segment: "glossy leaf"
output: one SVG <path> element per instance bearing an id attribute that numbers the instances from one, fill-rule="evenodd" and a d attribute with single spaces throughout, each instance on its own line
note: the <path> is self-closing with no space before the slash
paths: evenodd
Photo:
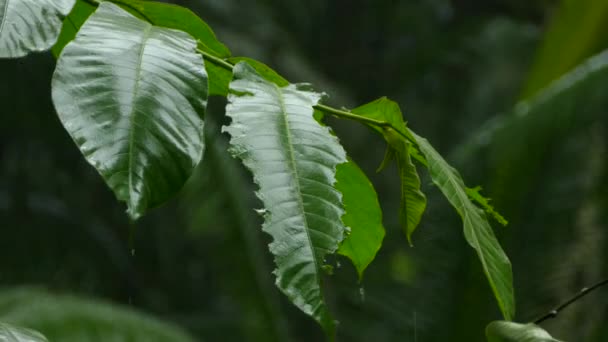
<path id="1" fill-rule="evenodd" d="M 417 227 L 426 208 L 426 197 L 420 190 L 420 179 L 416 169 L 412 161 L 412 153 L 416 149 L 404 138 L 409 134 L 400 109 L 397 103 L 384 97 L 352 110 L 352 113 L 385 122 L 390 123 L 393 127 L 384 127 L 370 126 L 383 136 L 389 145 L 385 157 L 378 170 L 382 170 L 392 159 L 396 160 L 401 183 L 401 202 L 399 214 L 401 224 L 411 246 L 412 243 L 412 235 Z"/>
<path id="2" fill-rule="evenodd" d="M 41 334 L 35 331 L 0 322 L 0 341 L 5 342 L 48 342 L 48 340 Z"/>
<path id="3" fill-rule="evenodd" d="M 515 312 L 515 304 L 512 280 L 512 271 L 510 261 L 502 249 L 485 215 L 484 211 L 477 207 L 468 197 L 465 184 L 456 170 L 449 165 L 427 140 L 411 132 L 415 138 L 420 150 L 428 162 L 428 168 L 432 179 L 462 218 L 464 226 L 464 234 L 467 241 L 476 251 L 503 315 L 507 320 L 511 320 Z"/>
<path id="4" fill-rule="evenodd" d="M 162 204 L 181 188 L 202 156 L 203 148 L 201 117 L 204 113 L 206 104 L 207 80 L 202 58 L 196 51 L 196 42 L 188 34 L 174 30 L 156 27 L 138 19 L 111 3 L 103 2 L 80 30 L 75 40 L 66 46 L 58 62 L 52 83 L 53 102 L 61 121 L 88 161 L 96 168 L 119 199 L 127 203 L 129 215 L 134 219 L 140 217 L 147 209 Z"/>
<path id="5" fill-rule="evenodd" d="M 11 58 L 22 57 L 31 52 L 38 52 L 50 49 L 56 41 L 61 30 L 63 17 L 67 15 L 74 4 L 75 0 L 0 0 L 0 58 Z"/>
<path id="6" fill-rule="evenodd" d="M 232 75 L 231 71 L 227 70 L 220 66 L 211 63 L 207 63 L 207 68 L 209 71 L 210 95 L 227 96 L 229 83 L 232 79 Z M 226 60 L 233 64 L 243 61 L 247 62 L 250 66 L 254 68 L 258 74 L 268 81 L 274 83 L 281 87 L 286 86 L 290 83 L 286 80 L 275 71 L 265 64 L 251 58 L 245 57 L 231 57 Z"/>
<path id="7" fill-rule="evenodd" d="M 345 234 L 341 218 L 344 212 L 341 202 L 341 195 L 334 187 L 336 166 L 346 161 L 345 153 L 338 141 L 327 128 L 316 122 L 313 116 L 313 108 L 322 96 L 308 89 L 303 85 L 291 85 L 281 88 L 263 78 L 244 61 L 234 66 L 234 78 L 230 85 L 229 103 L 226 112 L 233 122 L 223 129 L 230 134 L 231 153 L 242 160 L 246 167 L 253 173 L 254 179 L 259 188 L 257 195 L 265 205 L 263 230 L 273 236 L 273 242 L 269 246 L 277 267 L 275 271 L 277 285 L 297 307 L 320 323 L 328 335 L 332 335 L 335 325 L 324 302 L 321 285 L 325 256 L 336 251 Z"/>
<path id="8" fill-rule="evenodd" d="M 130 308 L 95 300 L 67 295 L 52 294 L 44 290 L 31 288 L 18 288 L 0 291 L 0 320 L 21 326 L 26 326 L 41 332 L 52 342 L 106 342 L 110 341 L 181 342 L 195 342 L 188 334 L 172 324 L 164 322 Z M 32 342 L 47 341 L 46 339 L 16 340 L 22 342 Z M 0 334 L 0 341 L 3 341 Z"/>
<path id="9" fill-rule="evenodd" d="M 500 321 L 496 321 L 489 324 L 486 328 L 486 335 L 489 342 L 560 342 L 557 340 L 550 336 L 545 330 L 534 324 L 521 324 L 512 322 Z"/>
<path id="10" fill-rule="evenodd" d="M 342 194 L 343 205 L 346 211 L 342 218 L 343 224 L 351 230 L 340 246 L 338 253 L 347 257 L 351 260 L 357 271 L 360 282 L 367 266 L 372 262 L 381 246 L 385 235 L 385 231 L 382 221 L 382 211 L 374 187 L 363 171 L 350 159 L 348 162 L 338 165 L 336 175 L 337 182 L 336 187 Z"/>

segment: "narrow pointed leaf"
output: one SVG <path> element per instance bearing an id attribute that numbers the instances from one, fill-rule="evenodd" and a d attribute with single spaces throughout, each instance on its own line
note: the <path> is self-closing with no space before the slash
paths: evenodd
<path id="1" fill-rule="evenodd" d="M 337 180 L 336 187 L 342 194 L 342 199 L 346 212 L 342 218 L 344 225 L 351 229 L 339 248 L 338 253 L 347 257 L 351 260 L 357 271 L 360 282 L 365 270 L 375 257 L 382 244 L 385 235 L 385 231 L 382 221 L 382 213 L 374 187 L 363 171 L 350 159 L 348 163 L 338 165 L 336 176 Z"/>
<path id="2" fill-rule="evenodd" d="M 549 335 L 545 330 L 534 324 L 521 324 L 512 322 L 500 321 L 496 321 L 489 324 L 486 328 L 486 335 L 488 342 L 561 342 Z"/>
<path id="3" fill-rule="evenodd" d="M 510 262 L 500 245 L 485 215 L 484 211 L 477 207 L 468 197 L 465 184 L 456 170 L 450 166 L 430 144 L 427 140 L 411 132 L 415 138 L 422 153 L 426 158 L 430 175 L 434 182 L 439 188 L 461 217 L 464 225 L 464 234 L 467 241 L 476 251 L 489 282 L 503 315 L 506 320 L 511 320 L 515 312 L 515 304 L 512 280 L 512 271 Z"/>
<path id="4" fill-rule="evenodd" d="M 67 15 L 74 4 L 75 0 L 0 0 L 0 58 L 11 58 L 22 57 L 31 52 L 38 52 L 48 50 L 54 45 L 61 30 L 63 17 Z"/>
<path id="5" fill-rule="evenodd" d="M 140 217 L 147 209 L 162 204 L 181 188 L 203 155 L 202 118 L 206 104 L 207 80 L 202 57 L 195 52 L 197 42 L 184 32 L 152 26 L 110 3 L 103 2 L 82 27 L 75 40 L 66 46 L 59 59 L 52 83 L 53 102 L 61 121 L 88 161 L 97 169 L 119 200 L 127 202 L 129 215 L 134 219 Z"/>
<path id="6" fill-rule="evenodd" d="M 415 166 L 412 161 L 410 154 L 411 144 L 403 139 L 406 146 L 404 151 L 397 152 L 397 162 L 401 183 L 401 196 L 400 219 L 401 224 L 406 230 L 405 232 L 409 243 L 413 246 L 412 235 L 417 227 L 426 208 L 427 201 L 425 196 L 420 189 L 421 185 L 419 176 Z"/>
<path id="7" fill-rule="evenodd" d="M 385 122 L 390 123 L 392 127 L 380 127 L 372 126 L 372 128 L 382 135 L 389 145 L 384 159 L 379 169 L 385 168 L 392 157 L 396 160 L 401 183 L 401 201 L 399 213 L 400 222 L 411 246 L 412 244 L 412 235 L 417 227 L 426 208 L 426 197 L 420 190 L 420 179 L 416 169 L 412 161 L 412 152 L 416 152 L 415 148 L 404 138 L 409 134 L 400 109 L 397 103 L 384 97 L 352 110 L 352 113 Z"/>
<path id="8" fill-rule="evenodd" d="M 231 153 L 242 160 L 251 171 L 259 188 L 257 195 L 263 201 L 265 209 L 263 230 L 273 236 L 273 242 L 269 246 L 277 267 L 275 271 L 277 285 L 297 307 L 320 323 L 328 335 L 333 335 L 334 325 L 323 298 L 321 284 L 325 256 L 336 251 L 345 234 L 341 218 L 344 212 L 341 202 L 341 195 L 334 187 L 337 165 L 346 161 L 345 153 L 338 141 L 327 128 L 316 122 L 313 116 L 313 107 L 320 100 L 321 95 L 306 89 L 303 85 L 291 85 L 281 88 L 263 78 L 244 61 L 234 67 L 234 78 L 230 85 L 229 103 L 226 110 L 232 121 L 230 125 L 224 128 L 230 135 Z"/>
<path id="9" fill-rule="evenodd" d="M 483 189 L 479 186 L 472 188 L 466 188 L 467 195 L 475 202 L 485 210 L 487 214 L 491 216 L 499 223 L 504 226 L 508 225 L 508 221 L 499 213 L 498 213 L 490 203 L 490 199 L 483 196 L 480 192 Z"/>
<path id="10" fill-rule="evenodd" d="M 10 324 L 4 323 L 0 323 L 0 341 L 5 342 L 49 342 L 42 334 L 32 330 L 19 327 Z"/>

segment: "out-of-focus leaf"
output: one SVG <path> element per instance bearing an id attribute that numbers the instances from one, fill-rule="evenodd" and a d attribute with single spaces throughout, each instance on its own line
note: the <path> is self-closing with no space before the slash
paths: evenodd
<path id="1" fill-rule="evenodd" d="M 486 328 L 486 336 L 489 342 L 559 342 L 559 341 L 550 336 L 545 330 L 534 324 L 521 324 L 512 322 L 500 321 L 496 321 L 489 324 Z"/>
<path id="2" fill-rule="evenodd" d="M 194 341 L 188 334 L 172 324 L 162 322 L 158 320 L 128 308 L 99 301 L 64 295 L 54 295 L 40 289 L 20 288 L 0 291 L 0 320 L 22 326 L 26 326 L 41 332 L 51 341 L 64 342 L 106 342 L 110 341 L 159 342 L 190 342 Z M 16 340 L 32 342 L 46 341 L 46 339 L 32 339 L 30 340 Z"/>
<path id="3" fill-rule="evenodd" d="M 426 208 L 426 196 L 420 191 L 420 179 L 414 164 L 412 162 L 412 152 L 416 149 L 404 138 L 409 134 L 400 109 L 397 103 L 386 98 L 386 96 L 352 110 L 352 113 L 385 122 L 390 123 L 393 127 L 384 127 L 370 126 L 383 136 L 389 145 L 387 153 L 379 169 L 383 169 L 393 157 L 397 161 L 397 165 L 401 182 L 401 202 L 399 214 L 401 224 L 411 246 L 412 243 L 412 235 L 417 227 Z"/>
<path id="4" fill-rule="evenodd" d="M 466 191 L 466 187 L 461 177 L 455 169 L 449 165 L 427 140 L 411 132 L 415 138 L 421 151 L 428 162 L 428 169 L 433 181 L 439 188 L 461 217 L 464 225 L 464 234 L 468 243 L 475 249 L 505 319 L 511 320 L 515 313 L 515 302 L 513 288 L 511 263 L 498 242 L 484 212 L 473 203 L 469 198 Z"/>
<path id="5" fill-rule="evenodd" d="M 322 295 L 321 280 L 325 256 L 336 251 L 345 234 L 341 218 L 344 212 L 341 201 L 341 195 L 334 187 L 336 166 L 346 161 L 345 152 L 335 137 L 313 118 L 313 107 L 321 99 L 321 94 L 310 91 L 299 85 L 291 85 L 281 88 L 263 78 L 244 61 L 234 66 L 234 78 L 230 85 L 229 103 L 226 109 L 227 114 L 232 120 L 231 124 L 223 129 L 230 134 L 231 153 L 242 160 L 247 168 L 252 171 L 255 181 L 259 186 L 258 196 L 265 206 L 263 230 L 274 237 L 269 249 L 275 257 L 277 285 L 297 307 L 320 323 L 328 335 L 333 335 L 335 324 L 328 311 Z"/>
<path id="6" fill-rule="evenodd" d="M 608 28 L 608 1 L 600 0 L 562 0 L 561 4 L 552 17 L 552 21 L 545 34 L 543 43 L 539 50 L 536 60 L 530 72 L 529 78 L 522 94 L 524 99 L 530 97 L 573 68 L 585 59 L 606 47 L 608 40 L 604 34 Z"/>
<path id="7" fill-rule="evenodd" d="M 201 158 L 203 150 L 202 130 L 203 124 L 201 117 L 204 113 L 206 104 L 207 82 L 202 56 L 196 53 L 196 43 L 187 33 L 153 26 L 129 14 L 114 4 L 103 2 L 82 27 L 75 40 L 66 46 L 58 62 L 52 84 L 53 101 L 62 123 L 90 164 L 96 168 L 119 199 L 127 203 L 129 215 L 135 220 L 149 208 L 158 206 L 179 191 Z"/>
<path id="8" fill-rule="evenodd" d="M 0 341 L 5 342 L 49 342 L 42 334 L 32 330 L 19 327 L 9 324 L 4 323 L 0 323 Z"/>
<path id="9" fill-rule="evenodd" d="M 385 230 L 382 221 L 382 213 L 374 187 L 363 171 L 350 159 L 348 162 L 338 165 L 336 175 L 337 182 L 336 187 L 342 194 L 343 205 L 346 211 L 342 218 L 344 225 L 350 229 L 350 233 L 346 236 L 339 249 L 338 253 L 349 258 L 353 263 L 361 280 L 364 272 L 368 265 L 372 262 L 381 246 L 385 234 Z"/>
<path id="10" fill-rule="evenodd" d="M 38 52 L 47 50 L 55 44 L 61 30 L 63 17 L 69 13 L 74 4 L 74 0 L 0 0 L 0 58 L 11 58 L 22 57 L 31 52 Z"/>

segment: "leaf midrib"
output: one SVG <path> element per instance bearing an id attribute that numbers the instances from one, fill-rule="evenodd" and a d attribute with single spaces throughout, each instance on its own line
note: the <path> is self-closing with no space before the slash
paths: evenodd
<path id="1" fill-rule="evenodd" d="M 295 154 L 293 148 L 293 144 L 289 122 L 287 116 L 287 109 L 286 109 L 282 91 L 280 89 L 276 84 L 272 84 L 273 88 L 277 94 L 285 131 L 285 135 L 287 139 L 289 159 L 289 165 L 293 172 L 295 179 L 296 194 L 298 205 L 302 214 L 305 226 L 304 232 L 305 231 L 310 248 L 313 261 L 317 272 L 313 273 L 317 284 L 320 285 L 319 276 L 318 278 L 317 273 L 321 268 L 316 256 L 313 243 L 309 231 L 309 225 L 304 207 L 304 205 L 301 194 L 301 189 L 298 171 L 296 165 Z"/>
<path id="2" fill-rule="evenodd" d="M 139 112 L 135 110 L 136 99 L 138 98 L 137 94 L 139 94 L 143 60 L 146 47 L 146 43 L 150 38 L 153 27 L 151 24 L 146 24 L 146 27 L 143 33 L 141 47 L 138 56 L 135 74 L 136 78 L 134 83 L 132 92 L 131 109 L 129 115 L 129 120 L 131 129 L 129 131 L 129 151 L 128 155 L 129 189 L 129 202 L 132 202 L 133 180 L 133 151 L 135 139 L 135 129 L 133 129 L 135 122 L 135 115 Z M 134 210 L 137 206 L 133 206 Z"/>

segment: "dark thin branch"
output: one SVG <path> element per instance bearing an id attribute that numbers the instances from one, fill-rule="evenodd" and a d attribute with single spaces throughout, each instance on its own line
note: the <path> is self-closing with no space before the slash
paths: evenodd
<path id="1" fill-rule="evenodd" d="M 539 324 L 549 319 L 554 318 L 563 310 L 567 307 L 580 299 L 595 290 L 605 285 L 608 285 L 608 279 L 605 279 L 589 287 L 586 287 L 582 289 L 575 295 L 570 298 L 546 314 L 540 317 L 534 321 L 535 324 Z"/>

